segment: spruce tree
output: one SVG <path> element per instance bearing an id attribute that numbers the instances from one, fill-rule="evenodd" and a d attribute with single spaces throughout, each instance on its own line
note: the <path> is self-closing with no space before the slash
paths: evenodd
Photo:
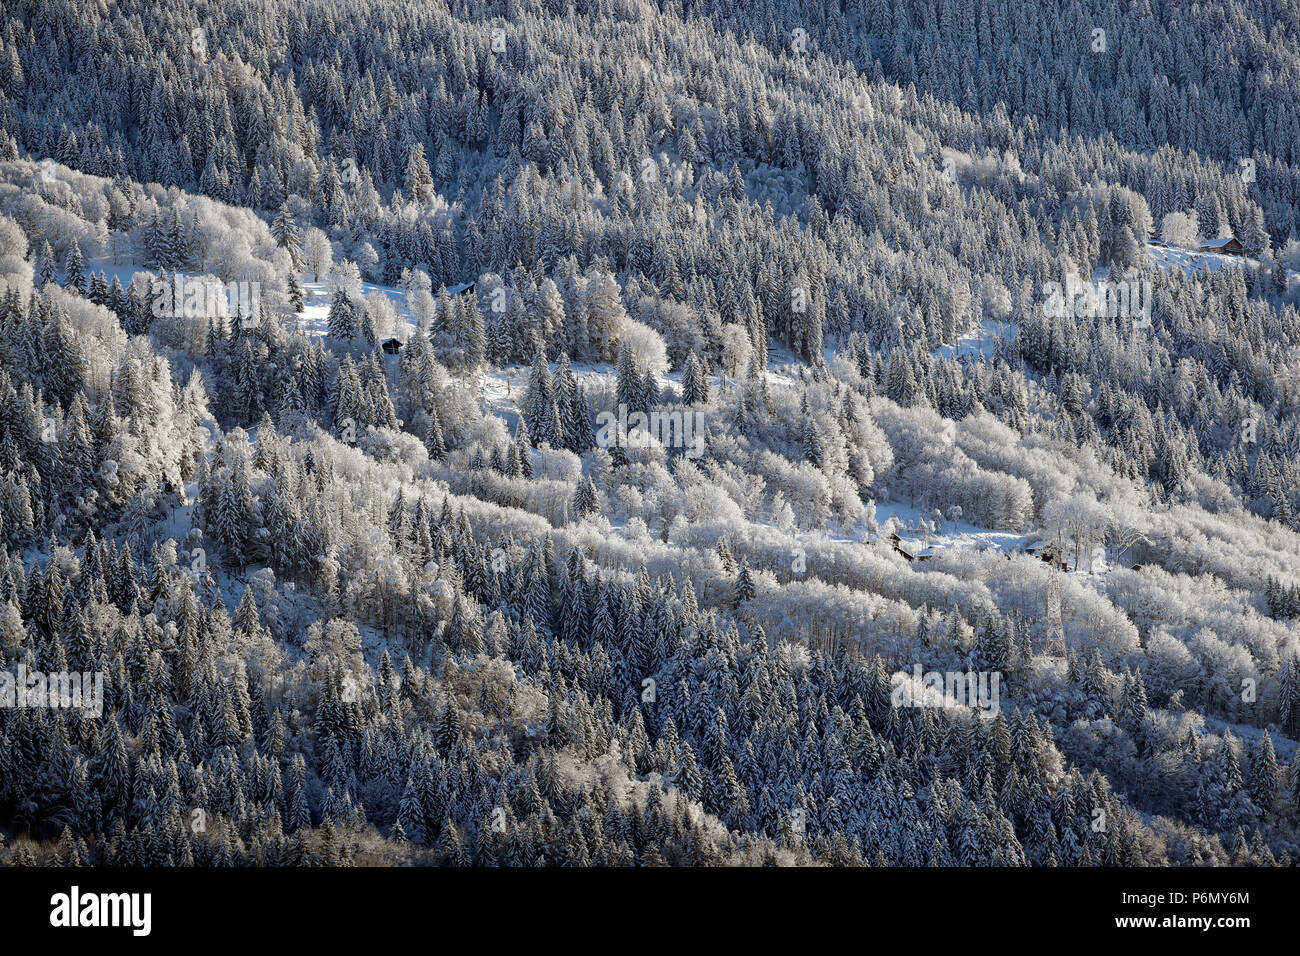
<path id="1" fill-rule="evenodd" d="M 301 248 L 297 227 L 286 202 L 281 204 L 276 217 L 271 226 L 271 233 L 278 247 L 285 249 L 288 253 L 295 273 L 301 270 Z"/>

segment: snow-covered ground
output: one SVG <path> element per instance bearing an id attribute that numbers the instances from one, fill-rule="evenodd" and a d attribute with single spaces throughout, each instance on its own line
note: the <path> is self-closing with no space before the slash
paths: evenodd
<path id="1" fill-rule="evenodd" d="M 304 310 L 298 317 L 299 324 L 307 335 L 321 336 L 327 334 L 329 310 L 333 294 L 330 284 L 324 281 L 310 281 L 300 276 L 299 285 L 303 292 Z M 113 262 L 112 257 L 100 256 L 86 262 L 86 275 L 96 275 L 102 272 L 110 284 L 115 276 L 124 288 L 129 288 L 135 275 L 141 273 L 157 275 L 157 270 L 149 270 L 136 263 L 119 264 Z M 368 282 L 361 282 L 363 296 L 379 293 L 388 297 L 399 318 L 410 324 L 414 320 L 407 304 L 405 290 Z M 186 273 L 176 273 L 188 281 L 198 276 Z M 401 329 L 395 331 L 399 338 L 406 338 Z"/>
<path id="2" fill-rule="evenodd" d="M 1153 262 L 1162 269 L 1178 269 L 1188 276 L 1198 271 L 1216 272 L 1227 267 L 1239 267 L 1247 265 L 1257 269 L 1258 261 L 1251 258 L 1213 253 L 1204 253 L 1182 248 L 1148 243 L 1148 251 Z"/>
<path id="3" fill-rule="evenodd" d="M 921 522 L 931 520 L 929 513 L 909 504 L 876 501 L 876 520 L 883 530 L 891 518 L 898 521 L 898 533 L 905 549 L 916 555 L 928 548 L 929 554 L 950 550 L 997 551 L 1007 553 L 1021 548 L 1026 542 L 1026 536 L 1012 532 L 997 531 L 946 517 L 940 522 L 936 533 L 925 533 L 921 527 Z"/>
<path id="4" fill-rule="evenodd" d="M 915 557 L 934 557 L 953 552 L 983 552 L 1003 554 L 1022 553 L 1041 541 L 1037 535 L 995 530 L 945 516 L 932 533 L 928 528 L 932 512 L 904 503 L 877 500 L 875 516 L 883 536 L 892 527 L 900 537 L 901 547 Z M 1113 570 L 1101 545 L 1093 549 L 1091 563 L 1086 555 L 1079 555 L 1079 567 L 1063 573 L 1100 585 L 1103 576 Z M 916 565 L 919 571 L 926 567 L 924 563 Z M 1074 557 L 1072 553 L 1066 557 L 1073 564 Z"/>
<path id="5" fill-rule="evenodd" d="M 124 265 L 114 263 L 112 256 L 101 256 L 88 259 L 85 264 L 85 273 L 88 278 L 93 275 L 97 275 L 102 272 L 111 286 L 112 280 L 116 277 L 124 289 L 129 289 L 133 277 L 136 273 L 149 271 L 136 264 L 131 263 Z"/>
<path id="6" fill-rule="evenodd" d="M 999 340 L 1014 340 L 1019 328 L 1016 323 L 985 318 L 977 329 L 971 329 L 959 336 L 955 343 L 941 346 L 932 352 L 936 357 L 945 358 L 968 356 L 980 356 L 991 359 Z"/>
<path id="7" fill-rule="evenodd" d="M 300 285 L 303 291 L 304 309 L 299 316 L 299 324 L 307 335 L 324 336 L 328 330 L 328 317 L 333 291 L 328 282 L 301 280 Z M 388 297 L 399 318 L 410 325 L 415 322 L 407 304 L 405 290 L 362 281 L 362 292 L 365 297 L 379 292 Z M 405 340 L 408 336 L 398 329 L 392 331 L 396 337 Z"/>

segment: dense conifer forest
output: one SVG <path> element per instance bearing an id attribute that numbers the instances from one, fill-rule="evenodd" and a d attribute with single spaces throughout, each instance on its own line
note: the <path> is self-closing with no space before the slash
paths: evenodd
<path id="1" fill-rule="evenodd" d="M 358 0 L 10 0 L 0 8 L 0 864 L 98 866 L 1291 866 L 1300 847 L 1300 7 L 1275 0 L 1030 3 L 1025 0 L 631 0 L 377 3 Z"/>

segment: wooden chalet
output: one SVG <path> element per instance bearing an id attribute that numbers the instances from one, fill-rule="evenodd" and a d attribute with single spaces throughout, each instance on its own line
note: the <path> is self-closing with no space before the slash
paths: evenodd
<path id="1" fill-rule="evenodd" d="M 1198 252 L 1212 253 L 1244 257 L 1246 253 L 1244 247 L 1235 237 L 1227 236 L 1208 241 L 1198 247 Z"/>

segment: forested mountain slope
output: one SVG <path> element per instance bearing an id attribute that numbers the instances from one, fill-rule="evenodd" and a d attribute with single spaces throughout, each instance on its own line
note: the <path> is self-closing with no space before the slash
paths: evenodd
<path id="1" fill-rule="evenodd" d="M 1300 802 L 1300 465 L 1296 90 L 1300 69 L 1294 4 L 1073 4 L 1057 9 L 1008 2 L 441 4 L 18 0 L 0 12 L 0 655 L 8 672 L 102 674 L 102 710 L 0 707 L 0 860 L 7 863 L 657 865 L 665 864 L 1158 865 L 1290 863 Z M 920 700 L 908 682 L 925 673 L 959 675 L 984 696 Z M 1203 271 L 1201 245 L 1231 233 L 1246 255 Z"/>

